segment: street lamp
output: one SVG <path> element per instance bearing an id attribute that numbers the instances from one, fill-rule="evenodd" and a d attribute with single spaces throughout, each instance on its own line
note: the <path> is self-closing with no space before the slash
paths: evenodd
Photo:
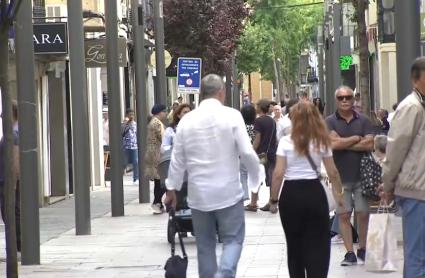
<path id="1" fill-rule="evenodd" d="M 395 0 L 379 0 L 378 5 L 378 30 L 380 30 L 379 34 L 379 38 L 381 43 L 395 43 Z"/>

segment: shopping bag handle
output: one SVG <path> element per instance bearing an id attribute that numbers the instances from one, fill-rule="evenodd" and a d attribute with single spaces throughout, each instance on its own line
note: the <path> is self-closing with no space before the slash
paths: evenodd
<path id="1" fill-rule="evenodd" d="M 178 224 L 176 220 L 175 219 L 175 210 L 174 208 L 170 206 L 169 211 L 169 215 L 172 225 L 175 225 L 177 228 L 177 232 L 180 244 L 181 250 L 182 250 L 183 258 L 187 259 L 187 254 L 185 248 L 181 233 L 179 230 Z M 171 255 L 174 256 L 176 247 L 175 246 L 175 240 L 173 237 L 171 244 Z"/>
<path id="2" fill-rule="evenodd" d="M 379 206 L 377 212 L 379 214 L 386 213 L 390 213 L 390 209 L 389 211 L 390 206 L 388 204 L 386 200 L 381 200 L 379 204 Z"/>

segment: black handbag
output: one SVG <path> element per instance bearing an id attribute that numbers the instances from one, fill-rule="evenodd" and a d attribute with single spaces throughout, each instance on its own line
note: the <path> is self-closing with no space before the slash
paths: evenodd
<path id="1" fill-rule="evenodd" d="M 171 240 L 171 257 L 167 261 L 164 268 L 165 270 L 165 278 L 186 278 L 187 269 L 188 265 L 188 259 L 181 234 L 178 228 L 177 230 L 176 228 L 183 256 L 183 258 L 175 254 L 175 239 Z M 175 218 L 175 212 L 172 208 L 169 213 L 171 222 L 173 225 L 177 225 Z"/>
<path id="2" fill-rule="evenodd" d="M 371 153 L 366 153 L 362 158 L 360 164 L 360 170 L 361 180 L 360 178 L 362 192 L 363 196 L 373 201 L 377 201 L 380 200 L 378 189 L 379 186 L 382 182 L 382 168 L 379 164 L 375 159 Z"/>

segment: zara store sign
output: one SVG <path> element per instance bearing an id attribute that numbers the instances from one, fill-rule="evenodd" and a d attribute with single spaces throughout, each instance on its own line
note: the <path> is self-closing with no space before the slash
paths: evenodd
<path id="1" fill-rule="evenodd" d="M 33 33 L 34 50 L 35 54 L 61 54 L 66 55 L 68 52 L 68 40 L 67 23 L 63 22 L 59 22 L 55 23 L 39 23 L 33 24 Z"/>

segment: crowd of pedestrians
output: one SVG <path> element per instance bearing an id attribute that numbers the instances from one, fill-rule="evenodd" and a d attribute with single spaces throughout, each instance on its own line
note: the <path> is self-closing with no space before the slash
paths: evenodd
<path id="1" fill-rule="evenodd" d="M 187 200 L 192 212 L 192 218 L 198 253 L 199 276 L 203 278 L 224 277 L 235 277 L 245 235 L 244 210 L 250 213 L 260 210 L 275 213 L 279 212 L 286 239 L 290 277 L 327 277 L 331 248 L 331 236 L 336 235 L 344 242 L 346 253 L 341 262 L 341 266 L 350 266 L 366 260 L 369 217 L 373 201 L 364 191 L 362 180 L 362 160 L 369 154 L 383 170 L 383 183 L 375 186 L 381 197 L 380 205 L 392 205 L 394 197 L 403 219 L 405 258 L 404 278 L 425 277 L 425 170 L 422 166 L 425 156 L 421 149 L 425 142 L 425 58 L 419 58 L 412 67 L 412 79 L 414 92 L 399 104 L 395 104 L 391 113 L 383 109 L 376 112 L 364 113 L 360 94 L 343 85 L 335 91 L 336 110 L 325 118 L 325 104 L 319 97 L 311 100 L 305 92 L 294 100 L 286 96 L 280 105 L 267 99 L 260 99 L 253 105 L 244 93 L 243 107 L 240 112 L 225 106 L 225 86 L 220 76 L 208 75 L 202 79 L 200 106 L 194 110 L 180 99 L 174 103 L 168 115 L 165 105 L 156 104 L 152 109 L 152 117 L 148 126 L 145 175 L 155 183 L 153 209 L 154 214 L 164 213 L 164 203 L 176 207 L 176 191 L 181 190 L 184 183 L 188 184 Z M 137 157 L 133 152 L 135 134 L 134 113 L 128 110 L 127 120 L 123 126 L 124 147 L 130 161 L 136 169 Z M 263 187 L 269 188 L 270 196 L 263 207 L 259 208 L 259 190 Z M 330 203 L 326 188 L 329 184 L 336 206 L 331 213 L 335 215 L 330 226 Z M 221 259 L 217 262 L 215 250 L 217 233 L 223 245 Z M 169 161 L 168 179 L 159 174 L 160 164 Z M 330 184 L 323 183 L 326 174 Z M 352 243 L 358 243 L 357 251 Z M 166 190 L 166 200 L 162 199 Z M 136 182 L 137 172 L 133 176 Z"/>

